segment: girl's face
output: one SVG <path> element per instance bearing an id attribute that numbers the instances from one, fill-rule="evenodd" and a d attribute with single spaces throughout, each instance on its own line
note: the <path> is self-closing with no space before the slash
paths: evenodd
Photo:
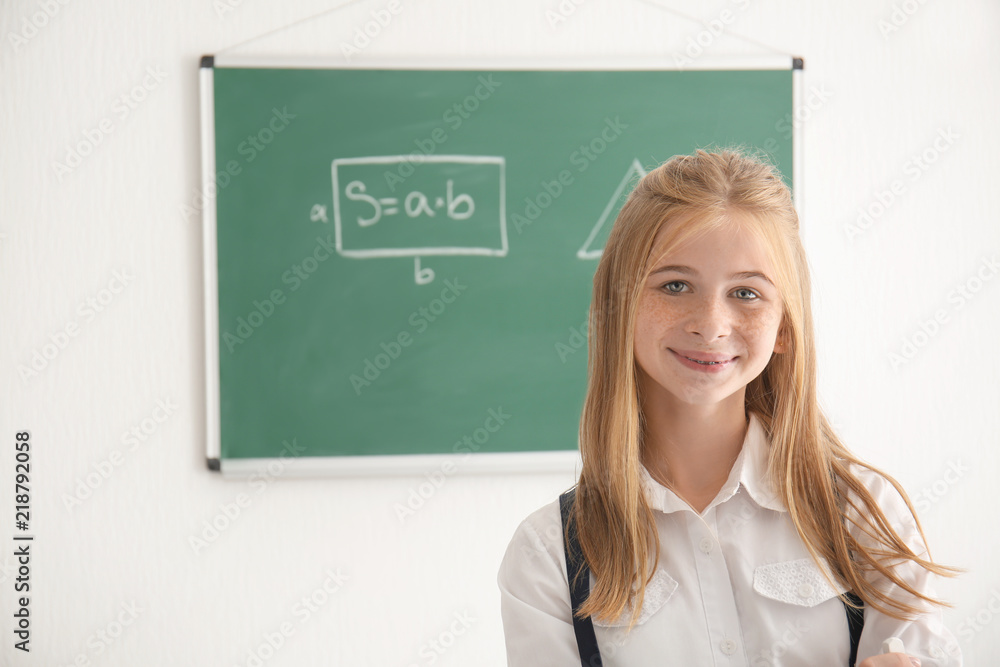
<path id="1" fill-rule="evenodd" d="M 644 395 L 657 402 L 667 401 L 682 409 L 682 404 L 710 406 L 736 395 L 742 406 L 746 384 L 760 375 L 779 346 L 776 342 L 782 318 L 782 304 L 778 290 L 772 283 L 774 271 L 762 247 L 751 233 L 733 225 L 689 241 L 659 260 L 666 229 L 665 225 L 656 236 L 640 299 L 634 336 L 634 352 Z M 692 360 L 720 362 L 713 365 Z"/>

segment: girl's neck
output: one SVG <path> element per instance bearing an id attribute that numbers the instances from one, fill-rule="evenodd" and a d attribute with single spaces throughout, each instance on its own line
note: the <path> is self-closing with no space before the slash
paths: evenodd
<path id="1" fill-rule="evenodd" d="M 643 462 L 653 478 L 671 489 L 684 500 L 699 514 L 711 503 L 725 482 L 741 450 L 749 426 L 742 395 L 734 395 L 731 399 L 712 406 L 677 405 L 668 400 L 647 402 L 643 407 L 645 419 Z"/>

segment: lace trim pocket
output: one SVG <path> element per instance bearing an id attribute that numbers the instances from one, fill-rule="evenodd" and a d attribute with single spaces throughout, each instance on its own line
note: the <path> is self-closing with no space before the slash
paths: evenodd
<path id="1" fill-rule="evenodd" d="M 643 603 L 636 625 L 641 625 L 651 618 L 673 595 L 679 584 L 664 569 L 660 568 L 655 573 L 645 590 Z M 593 622 L 595 626 L 610 627 L 624 627 L 628 625 L 633 611 L 629 604 L 618 619 L 608 622 L 603 622 L 594 617 Z"/>
<path id="2" fill-rule="evenodd" d="M 832 587 L 824 575 L 811 558 L 797 560 L 774 563 L 757 567 L 754 574 L 753 588 L 757 592 L 769 598 L 786 603 L 806 607 L 813 607 L 846 591 L 838 582 L 836 588 Z M 823 558 L 823 566 L 830 573 L 827 561 Z"/>

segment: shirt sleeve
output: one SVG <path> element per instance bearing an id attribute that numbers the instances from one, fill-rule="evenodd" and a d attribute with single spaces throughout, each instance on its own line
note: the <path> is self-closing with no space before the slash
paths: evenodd
<path id="1" fill-rule="evenodd" d="M 508 667 L 535 667 L 539 665 L 558 667 L 578 667 L 581 663 L 573 628 L 558 501 L 533 513 L 518 526 L 507 548 L 499 570 L 497 581 L 501 595 L 501 611 L 505 640 Z"/>
<path id="2" fill-rule="evenodd" d="M 922 667 L 962 667 L 961 649 L 955 637 L 944 625 L 942 608 L 916 598 L 877 572 L 870 572 L 865 577 L 892 598 L 907 602 L 921 608 L 924 612 L 912 621 L 902 621 L 883 614 L 866 605 L 864 628 L 859 642 L 858 662 L 881 653 L 882 642 L 890 637 L 897 637 L 903 642 L 906 654 L 920 658 Z M 853 465 L 854 472 L 867 487 L 893 527 L 902 539 L 919 557 L 927 558 L 927 549 L 915 522 L 902 497 L 889 481 L 870 470 Z M 896 572 L 916 590 L 933 598 L 938 598 L 933 586 L 937 576 L 909 560 L 895 566 Z M 862 544 L 873 546 L 873 540 L 852 525 L 851 531 Z"/>

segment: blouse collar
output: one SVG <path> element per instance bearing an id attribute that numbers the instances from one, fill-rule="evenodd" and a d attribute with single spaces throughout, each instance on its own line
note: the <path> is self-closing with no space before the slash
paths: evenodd
<path id="1" fill-rule="evenodd" d="M 742 488 L 759 506 L 777 511 L 787 511 L 768 479 L 767 464 L 770 442 L 762 423 L 754 413 L 750 411 L 748 429 L 738 457 L 735 462 L 725 483 L 705 511 L 728 500 Z M 691 507 L 671 490 L 662 485 L 652 477 L 646 467 L 640 461 L 640 475 L 647 500 L 653 509 L 668 513 L 684 510 L 692 511 Z"/>

